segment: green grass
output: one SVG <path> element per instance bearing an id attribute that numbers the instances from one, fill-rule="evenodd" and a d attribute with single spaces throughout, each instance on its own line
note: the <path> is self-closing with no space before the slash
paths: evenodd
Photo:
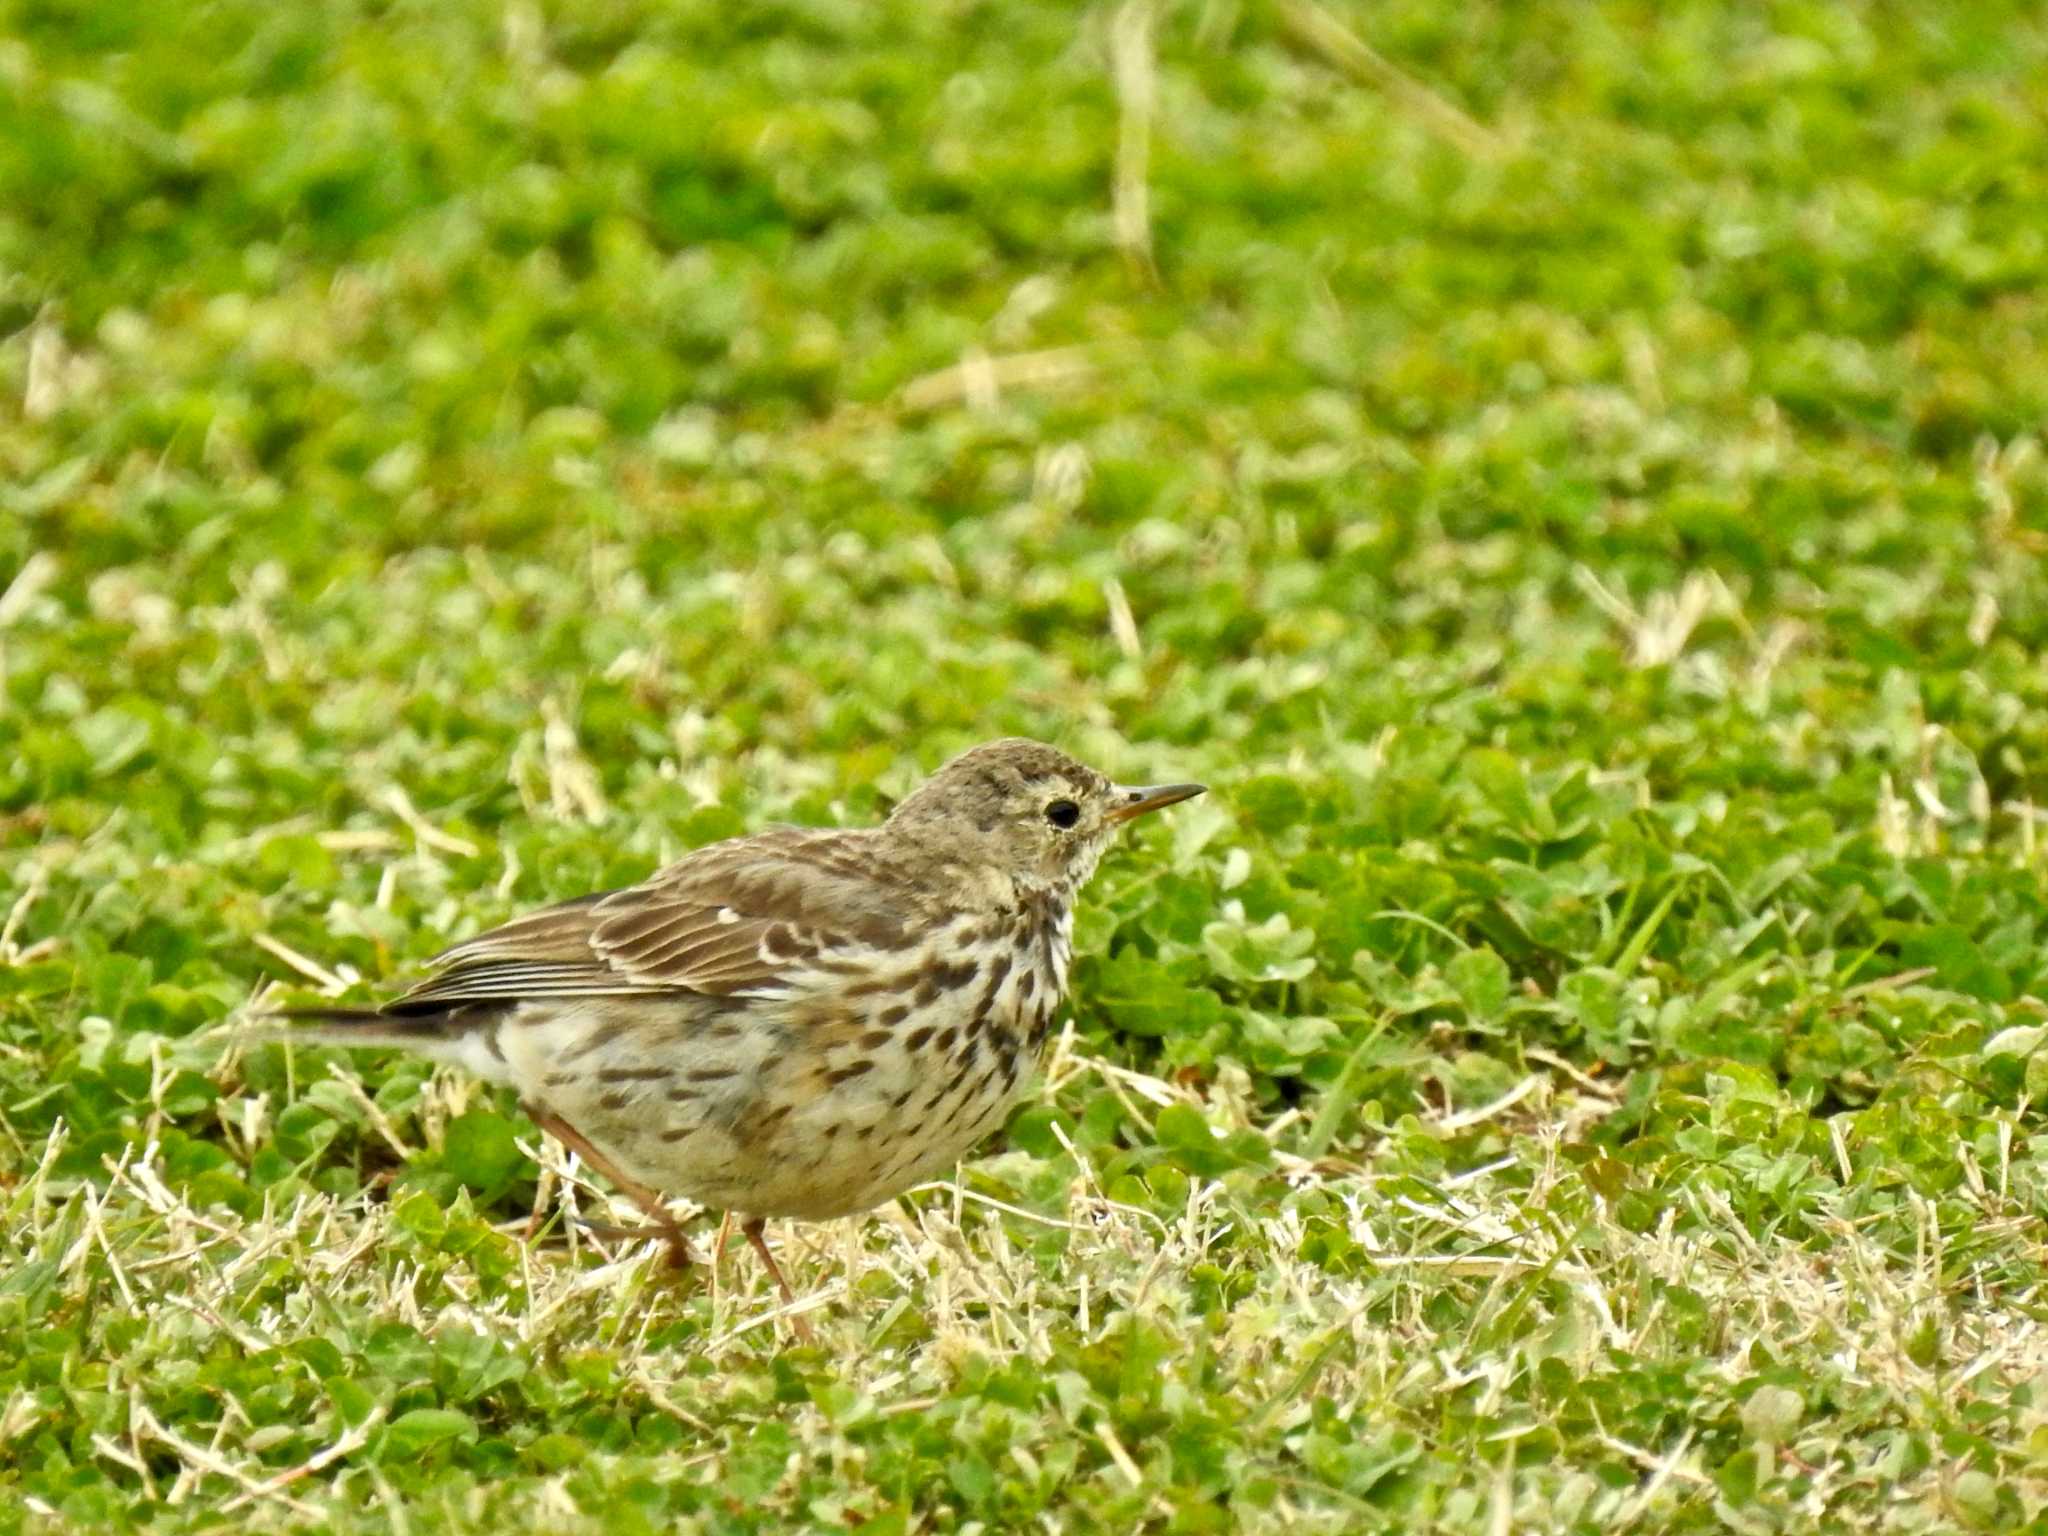
<path id="1" fill-rule="evenodd" d="M 2032 5 L 1333 3 L 1329 14 L 1482 128 L 1470 132 L 1303 43 L 1299 5 L 775 4 L 0 0 L 0 1530 L 2001 1531 L 2048 1528 L 2048 1007 L 2048 579 L 2047 28 Z M 962 1177 L 858 1223 L 774 1229 L 819 1342 L 800 1345 L 748 1255 L 679 1288 L 643 1246 L 567 1237 L 557 1213 L 619 1214 L 499 1097 L 413 1062 L 234 1042 L 250 1000 L 322 967 L 365 998 L 456 937 L 767 821 L 866 822 L 957 747 L 1011 731 L 1049 737 L 1113 770 L 1212 783 L 1104 868 L 1081 917 L 1072 1016 L 1031 1102 Z"/>

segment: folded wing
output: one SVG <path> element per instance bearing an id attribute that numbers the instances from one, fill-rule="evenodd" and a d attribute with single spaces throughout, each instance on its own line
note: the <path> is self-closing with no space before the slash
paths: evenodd
<path id="1" fill-rule="evenodd" d="M 642 884 L 546 908 L 455 946 L 436 958 L 436 974 L 386 1007 L 386 1015 L 428 1015 L 468 1004 L 679 992 L 718 997 L 787 995 L 807 973 L 835 968 L 863 951 L 903 947 L 914 927 L 916 895 L 890 879 L 869 855 L 865 833 L 806 829 L 778 829 L 700 850 Z"/>

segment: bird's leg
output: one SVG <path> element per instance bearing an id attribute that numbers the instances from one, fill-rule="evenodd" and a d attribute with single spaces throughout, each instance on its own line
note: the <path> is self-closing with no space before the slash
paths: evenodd
<path id="1" fill-rule="evenodd" d="M 646 1214 L 668 1246 L 670 1267 L 684 1268 L 694 1263 L 694 1256 L 682 1230 L 659 1193 L 624 1174 L 577 1130 L 553 1112 L 532 1103 L 522 1104 L 525 1111 L 544 1132 L 554 1137 L 612 1183 Z"/>
<path id="2" fill-rule="evenodd" d="M 763 1261 L 777 1286 L 785 1306 L 794 1304 L 794 1294 L 765 1239 L 765 1217 L 752 1217 L 743 1223 L 740 1230 Z M 793 1329 L 805 1343 L 814 1342 L 814 1336 L 808 1322 L 800 1315 L 792 1315 L 789 1320 Z"/>
<path id="3" fill-rule="evenodd" d="M 794 1303 L 793 1293 L 774 1256 L 765 1241 L 765 1218 L 754 1217 L 748 1219 L 741 1228 L 742 1233 L 763 1261 L 776 1284 L 784 1304 Z"/>

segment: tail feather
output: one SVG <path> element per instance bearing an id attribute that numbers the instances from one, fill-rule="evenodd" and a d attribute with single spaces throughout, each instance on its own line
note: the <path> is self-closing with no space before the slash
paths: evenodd
<path id="1" fill-rule="evenodd" d="M 283 1008 L 269 1011 L 264 1017 L 295 1022 L 347 1025 L 388 1024 L 393 1017 L 380 1008 L 368 1008 L 331 1005 Z"/>
<path id="2" fill-rule="evenodd" d="M 460 1067 L 491 1081 L 510 1081 L 497 1042 L 498 1027 L 507 1010 L 501 1007 L 459 1006 L 425 1016 L 368 1008 L 319 1005 L 276 1010 L 263 1016 L 268 1027 L 258 1025 L 258 1038 L 351 1048 L 398 1048 Z"/>

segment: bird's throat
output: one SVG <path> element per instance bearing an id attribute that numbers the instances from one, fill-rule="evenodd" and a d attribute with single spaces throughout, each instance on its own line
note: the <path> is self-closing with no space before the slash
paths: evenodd
<path id="1" fill-rule="evenodd" d="M 1070 893 L 1054 886 L 1020 891 L 1020 905 L 1026 960 L 1039 974 L 1039 985 L 1047 995 L 1048 1008 L 1064 996 L 1071 954 L 1072 906 Z"/>

